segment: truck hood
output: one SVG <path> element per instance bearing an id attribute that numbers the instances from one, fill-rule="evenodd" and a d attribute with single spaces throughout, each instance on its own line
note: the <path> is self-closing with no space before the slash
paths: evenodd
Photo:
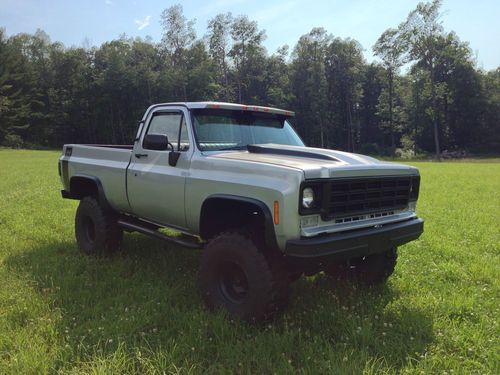
<path id="1" fill-rule="evenodd" d="M 378 160 L 374 158 L 358 154 L 344 152 L 340 151 L 317 148 L 271 144 L 263 144 L 261 145 L 249 145 L 248 150 L 240 151 L 227 151 L 212 153 L 206 156 L 214 158 L 238 160 L 260 164 L 270 164 L 284 166 L 302 170 L 306 179 L 341 177 L 347 177 L 391 175 L 414 175 L 418 174 L 418 169 L 414 167 L 388 162 Z"/>

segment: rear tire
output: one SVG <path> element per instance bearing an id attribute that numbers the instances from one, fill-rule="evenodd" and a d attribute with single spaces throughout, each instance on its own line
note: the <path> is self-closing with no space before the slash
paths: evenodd
<path id="1" fill-rule="evenodd" d="M 75 222 L 75 234 L 78 245 L 81 251 L 88 255 L 108 255 L 119 250 L 120 248 L 123 236 L 123 231 L 117 224 L 117 218 L 116 214 L 105 211 L 94 197 L 88 196 L 81 200 L 76 213 Z"/>
<path id="2" fill-rule="evenodd" d="M 392 248 L 382 253 L 373 254 L 360 258 L 350 259 L 349 261 L 332 264 L 325 269 L 325 273 L 330 277 L 337 280 L 345 280 L 369 286 L 385 283 L 394 271 L 397 259 L 397 248 Z"/>
<path id="3" fill-rule="evenodd" d="M 199 285 L 204 302 L 210 310 L 223 309 L 227 311 L 230 317 L 249 322 L 267 321 L 275 317 L 287 305 L 289 293 L 289 277 L 283 259 L 279 256 L 265 256 L 249 238 L 239 233 L 223 233 L 210 241 L 203 251 L 199 273 Z"/>

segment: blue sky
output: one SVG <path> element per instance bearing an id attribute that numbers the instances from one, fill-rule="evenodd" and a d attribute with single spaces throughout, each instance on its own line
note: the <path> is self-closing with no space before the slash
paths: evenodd
<path id="1" fill-rule="evenodd" d="M 371 47 L 382 32 L 389 27 L 396 27 L 417 4 L 417 0 L 323 0 L 305 1 L 301 0 L 275 1 L 255 0 L 251 1 L 237 0 L 142 1 L 138 0 L 68 0 L 64 1 L 34 0 L 0 0 L 0 27 L 6 28 L 8 35 L 24 32 L 33 33 L 38 27 L 47 32 L 53 40 L 61 41 L 68 46 L 82 46 L 86 40 L 92 45 L 98 45 L 125 33 L 129 36 L 151 36 L 155 42 L 161 39 L 160 15 L 163 9 L 177 3 L 182 5 L 187 18 L 196 20 L 196 30 L 199 38 L 205 34 L 207 21 L 218 13 L 231 12 L 235 15 L 244 14 L 257 21 L 260 29 L 266 29 L 267 38 L 264 44 L 271 54 L 279 47 L 287 43 L 292 49 L 299 37 L 317 26 L 322 26 L 335 36 L 350 37 L 358 40 L 364 48 L 366 61 L 373 61 Z M 454 30 L 462 40 L 469 41 L 477 60 L 478 66 L 488 70 L 500 66 L 500 0 L 445 0 L 442 8 L 444 12 L 443 23 L 447 31 Z"/>

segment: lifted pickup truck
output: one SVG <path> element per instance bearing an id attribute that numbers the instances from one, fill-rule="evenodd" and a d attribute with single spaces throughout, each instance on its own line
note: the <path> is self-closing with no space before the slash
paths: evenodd
<path id="1" fill-rule="evenodd" d="M 199 286 L 206 305 L 211 309 L 224 308 L 230 316 L 249 321 L 269 319 L 286 306 L 290 283 L 301 276 L 323 272 L 335 279 L 346 278 L 367 284 L 383 283 L 394 271 L 398 246 L 418 238 L 423 231 L 423 221 L 415 213 L 420 181 L 419 171 L 414 167 L 379 161 L 367 156 L 305 146 L 288 121 L 294 112 L 272 108 L 225 103 L 194 102 L 158 104 L 148 108 L 139 126 L 134 144 L 129 146 L 88 145 L 66 144 L 59 161 L 63 197 L 80 200 L 75 219 L 76 240 L 81 250 L 88 254 L 110 253 L 119 249 L 124 231 L 135 231 L 194 248 L 203 247 L 199 272 Z M 159 229 L 167 227 L 181 232 L 182 236 L 168 236 Z"/>

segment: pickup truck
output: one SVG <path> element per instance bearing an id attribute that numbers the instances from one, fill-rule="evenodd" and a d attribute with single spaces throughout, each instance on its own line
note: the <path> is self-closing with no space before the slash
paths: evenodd
<path id="1" fill-rule="evenodd" d="M 293 112 L 274 108 L 215 102 L 159 103 L 148 108 L 139 125 L 133 145 L 65 144 L 59 162 L 63 198 L 80 200 L 75 219 L 76 242 L 85 254 L 106 255 L 119 249 L 124 233 L 135 231 L 192 248 L 202 248 L 198 280 L 202 297 L 208 308 L 225 310 L 230 317 L 248 321 L 264 321 L 274 317 L 286 307 L 291 282 L 302 276 L 323 272 L 334 280 L 345 279 L 367 285 L 385 282 L 394 271 L 398 246 L 418 238 L 423 231 L 423 220 L 416 216 L 416 204 L 419 192 L 420 178 L 418 169 L 347 152 L 306 147 L 290 124 Z M 178 235 L 166 235 L 162 228 L 175 229 Z"/>

